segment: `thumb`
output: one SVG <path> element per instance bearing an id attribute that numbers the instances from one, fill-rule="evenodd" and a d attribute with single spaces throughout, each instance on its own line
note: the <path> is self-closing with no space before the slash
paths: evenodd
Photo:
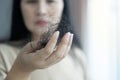
<path id="1" fill-rule="evenodd" d="M 42 47 L 39 41 L 32 41 L 28 43 L 23 47 L 22 51 L 26 53 L 30 53 L 34 52 L 39 49 L 42 48 Z"/>

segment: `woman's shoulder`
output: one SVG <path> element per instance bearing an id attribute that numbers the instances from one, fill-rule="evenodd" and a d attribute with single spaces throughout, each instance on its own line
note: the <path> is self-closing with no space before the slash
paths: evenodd
<path id="1" fill-rule="evenodd" d="M 0 56 L 4 57 L 4 59 L 8 58 L 12 57 L 10 58 L 16 57 L 20 50 L 21 49 L 15 46 L 11 45 L 12 44 L 7 42 L 5 43 L 0 43 Z"/>
<path id="2" fill-rule="evenodd" d="M 72 51 L 74 55 L 75 53 L 74 57 L 75 55 L 75 60 L 76 60 L 78 61 L 74 61 L 77 62 L 79 66 L 80 64 L 84 71 L 87 67 L 87 57 L 84 52 L 81 48 L 75 46 L 75 47 L 71 49 L 71 53 Z"/>
<path id="3" fill-rule="evenodd" d="M 0 53 L 6 52 L 13 49 L 13 47 L 6 43 L 0 43 Z"/>
<path id="4" fill-rule="evenodd" d="M 74 47 L 73 50 L 73 51 L 75 54 L 77 59 L 75 60 L 77 60 L 76 63 L 77 61 L 80 66 L 81 64 L 81 67 L 84 73 L 84 76 L 85 80 L 88 80 L 88 75 L 87 66 L 88 60 L 87 62 L 87 57 L 85 53 L 82 49 L 78 47 Z"/>
<path id="5" fill-rule="evenodd" d="M 21 49 L 24 45 L 25 42 L 21 41 L 10 41 L 6 42 L 0 43 L 0 50 L 5 50 L 3 49 L 10 50 L 17 50 Z"/>
<path id="6" fill-rule="evenodd" d="M 6 42 L 2 42 L 4 43 L 0 43 L 0 50 L 4 49 L 8 49 L 13 47 L 11 46 Z"/>
<path id="7" fill-rule="evenodd" d="M 85 63 L 87 63 L 87 56 L 86 56 L 84 51 L 80 48 L 79 47 L 75 47 L 74 50 L 75 53 L 77 57 Z"/>
<path id="8" fill-rule="evenodd" d="M 12 42 L 3 42 L 5 43 L 0 43 L 0 51 L 6 51 L 13 50 L 17 50 L 18 48 L 18 47 L 13 45 L 16 43 Z"/>
<path id="9" fill-rule="evenodd" d="M 0 43 L 0 76 L 5 78 L 6 75 L 9 70 L 11 69 L 12 65 L 14 62 L 17 56 L 19 51 L 18 48 L 15 47 L 7 43 Z"/>
<path id="10" fill-rule="evenodd" d="M 87 63 L 87 55 L 86 57 L 85 53 L 81 48 L 74 46 L 71 50 L 71 54 L 73 52 L 77 58 L 77 59 L 82 61 L 83 63 Z"/>

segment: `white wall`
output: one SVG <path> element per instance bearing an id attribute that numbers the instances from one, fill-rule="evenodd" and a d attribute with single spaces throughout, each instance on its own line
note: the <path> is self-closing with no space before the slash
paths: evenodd
<path id="1" fill-rule="evenodd" d="M 120 76 L 118 79 L 117 76 L 117 71 L 120 75 L 120 69 L 118 69 L 117 68 L 117 61 L 118 63 L 118 68 L 120 67 L 120 57 L 117 58 L 117 56 L 120 56 L 120 36 L 120 23 L 119 25 L 120 18 L 118 19 L 120 16 L 120 9 L 118 12 L 118 7 L 120 4 L 118 4 L 120 1 L 120 0 L 87 0 L 87 5 L 85 0 L 71 0 L 70 5 L 71 3 L 71 10 L 72 14 L 71 17 L 73 21 L 73 23 L 77 26 L 76 29 L 76 30 L 79 35 L 83 45 L 84 49 L 84 51 L 87 55 L 88 59 L 88 63 L 89 75 L 91 78 L 91 80 L 120 80 Z M 86 5 L 87 7 L 87 16 L 86 15 Z M 119 59 L 119 61 L 116 60 Z M 86 16 L 87 18 L 86 20 Z"/>
<path id="2" fill-rule="evenodd" d="M 86 46 L 88 50 L 87 49 L 89 64 L 89 69 L 90 75 L 92 78 L 92 80 L 117 80 L 117 47 L 117 35 L 116 31 L 117 27 L 117 18 L 118 16 L 116 14 L 117 8 L 116 4 L 117 4 L 116 0 L 88 0 L 88 39 L 88 46 Z"/>

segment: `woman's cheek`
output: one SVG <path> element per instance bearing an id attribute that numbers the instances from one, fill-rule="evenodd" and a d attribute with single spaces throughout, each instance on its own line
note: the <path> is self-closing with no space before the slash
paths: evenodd
<path id="1" fill-rule="evenodd" d="M 32 31 L 34 27 L 34 15 L 32 11 L 32 10 L 27 9 L 23 9 L 23 15 L 25 24 L 28 30 Z"/>

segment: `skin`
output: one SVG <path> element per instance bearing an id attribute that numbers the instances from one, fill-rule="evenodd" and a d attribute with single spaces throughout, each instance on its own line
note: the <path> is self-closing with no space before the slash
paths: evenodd
<path id="1" fill-rule="evenodd" d="M 54 25 L 55 23 L 59 23 L 60 21 L 63 10 L 64 5 L 63 0 L 22 0 L 21 3 L 21 8 L 24 20 L 25 23 L 27 28 L 32 34 L 33 41 L 34 40 L 39 40 L 39 39 L 42 35 L 43 34 L 49 30 L 55 29 L 53 31 L 57 28 L 58 25 L 54 26 L 48 26 L 50 25 Z M 44 20 L 48 22 L 47 26 L 43 27 L 41 27 L 42 25 L 35 24 L 37 23 L 35 22 L 39 20 Z"/>
<path id="2" fill-rule="evenodd" d="M 54 32 L 53 28 L 55 28 L 59 25 L 51 26 L 46 25 L 45 27 L 39 27 L 40 25 L 39 26 L 35 24 L 35 21 L 39 19 L 37 18 L 43 18 L 48 20 L 50 25 L 60 21 L 60 17 L 62 16 L 62 12 L 64 7 L 63 1 L 61 0 L 53 0 L 53 2 L 51 3 L 45 2 L 48 0 L 32 0 L 36 2 L 34 3 L 29 3 L 27 2 L 31 0 L 22 0 L 21 3 L 21 10 L 23 15 L 24 21 L 26 25 L 28 30 L 32 33 L 32 37 L 33 41 L 31 42 L 30 42 L 22 48 L 19 54 L 6 78 L 8 80 L 29 80 L 31 72 L 32 72 L 38 69 L 45 69 L 49 67 L 54 65 L 59 62 L 68 54 L 71 47 L 72 42 L 73 38 L 73 34 L 72 34 L 69 32 L 64 35 L 60 43 L 58 44 L 56 49 L 55 49 L 58 38 L 60 33 L 59 32 L 59 31 Z M 37 45 L 40 38 L 45 36 L 42 35 L 46 32 L 48 32 L 51 27 L 52 27 L 53 32 L 50 32 L 55 34 L 53 34 L 45 47 L 40 49 L 36 49 L 40 46 Z"/>

